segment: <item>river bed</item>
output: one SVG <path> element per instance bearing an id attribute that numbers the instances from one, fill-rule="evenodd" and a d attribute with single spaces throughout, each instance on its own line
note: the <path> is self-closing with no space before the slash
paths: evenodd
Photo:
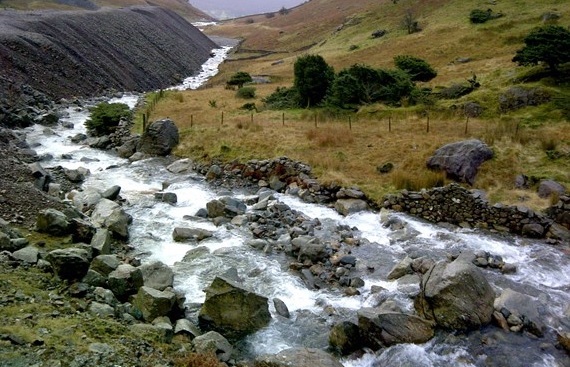
<path id="1" fill-rule="evenodd" d="M 35 126 L 27 130 L 28 141 L 40 155 L 50 155 L 52 159 L 41 162 L 45 167 L 88 168 L 91 172 L 83 186 L 104 190 L 118 184 L 125 202 L 125 210 L 134 218 L 130 230 L 130 243 L 143 262 L 162 261 L 175 270 L 175 288 L 185 294 L 190 311 L 188 317 L 195 320 L 195 306 L 204 300 L 204 289 L 219 275 L 231 268 L 236 268 L 246 287 L 270 299 L 277 297 L 284 301 L 292 315 L 291 320 L 275 316 L 268 327 L 248 337 L 237 345 L 239 358 L 248 358 L 267 353 L 273 354 L 290 347 L 327 348 L 328 332 L 333 322 L 341 319 L 354 320 L 357 309 L 373 306 L 379 296 L 371 292 L 372 286 L 382 286 L 382 296 L 395 300 L 402 309 L 413 310 L 409 287 L 386 279 L 387 271 L 406 256 L 422 254 L 438 259 L 467 250 L 483 250 L 502 257 L 507 262 L 518 266 L 516 274 L 503 275 L 496 271 L 483 270 L 497 294 L 507 287 L 530 295 L 542 305 L 544 322 L 550 330 L 542 340 L 512 333 L 508 334 L 493 326 L 465 335 L 439 331 L 434 339 L 423 345 L 403 344 L 341 362 L 347 367 L 400 366 L 539 366 L 565 367 L 570 365 L 563 352 L 554 348 L 553 330 L 561 327 L 570 302 L 570 264 L 567 257 L 555 248 L 541 242 L 510 236 L 496 236 L 478 231 L 436 226 L 399 213 L 384 213 L 408 223 L 408 236 L 384 227 L 379 212 L 365 212 L 344 217 L 328 207 L 305 203 L 293 196 L 278 194 L 276 199 L 312 218 L 317 218 L 325 225 L 346 225 L 355 229 L 366 245 L 355 249 L 353 254 L 363 263 L 375 265 L 375 271 L 363 276 L 365 283 L 359 295 L 348 297 L 335 290 L 309 290 L 297 275 L 289 270 L 282 254 L 267 254 L 244 245 L 252 234 L 243 228 L 231 226 L 216 227 L 212 222 L 193 217 L 208 201 L 227 195 L 245 199 L 248 193 L 210 186 L 201 175 L 194 173 L 174 174 L 166 170 L 164 158 L 153 158 L 132 163 L 109 152 L 96 150 L 71 143 L 69 137 L 85 132 L 84 121 L 89 116 L 86 108 L 68 107 L 63 122 L 73 123 L 73 130 L 59 125 L 52 129 Z M 198 246 L 174 242 L 171 231 L 178 226 L 201 228 L 214 232 L 214 237 L 199 243 L 209 250 L 190 264 L 181 261 L 186 252 Z M 217 67 L 224 59 L 228 49 L 217 51 L 200 75 L 189 78 L 176 89 L 194 89 L 217 72 Z M 169 185 L 167 191 L 177 194 L 178 202 L 174 205 L 156 201 L 153 194 L 161 190 L 166 181 Z M 111 101 L 126 103 L 133 108 L 139 97 L 127 94 Z M 271 304 L 270 311 L 276 313 Z"/>

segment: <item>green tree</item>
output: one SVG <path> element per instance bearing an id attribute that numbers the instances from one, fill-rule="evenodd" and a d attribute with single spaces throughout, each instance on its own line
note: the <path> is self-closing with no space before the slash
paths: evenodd
<path id="1" fill-rule="evenodd" d="M 239 88 L 237 92 L 236 93 L 236 97 L 246 99 L 251 99 L 256 97 L 256 88 L 250 86 L 246 86 L 246 87 Z"/>
<path id="2" fill-rule="evenodd" d="M 252 78 L 250 74 L 246 72 L 242 71 L 238 71 L 233 75 L 230 78 L 227 82 L 228 85 L 233 86 L 237 86 L 238 88 L 239 89 L 243 87 L 246 83 L 252 82 Z"/>
<path id="3" fill-rule="evenodd" d="M 298 93 L 300 98 L 300 105 L 309 107 L 318 105 L 325 97 L 334 80 L 335 75 L 332 67 L 328 65 L 322 56 L 318 55 L 307 55 L 298 58 L 294 65 L 294 86 Z"/>
<path id="4" fill-rule="evenodd" d="M 114 131 L 122 119 L 129 119 L 132 117 L 132 113 L 128 105 L 121 103 L 114 103 L 102 102 L 96 106 L 89 108 L 90 114 L 90 118 L 84 123 L 90 134 L 97 136 L 107 135 Z"/>
<path id="5" fill-rule="evenodd" d="M 570 61 L 570 31 L 564 27 L 553 25 L 548 25 L 534 30 L 524 38 L 525 46 L 516 52 L 516 56 L 511 60 L 521 65 L 536 65 L 542 62 L 547 65 L 553 73 L 557 72 L 559 65 Z"/>
<path id="6" fill-rule="evenodd" d="M 433 79 L 437 76 L 437 72 L 424 60 L 413 56 L 405 55 L 401 55 L 394 57 L 394 62 L 397 68 L 409 74 L 412 81 L 419 81 L 426 82 Z"/>

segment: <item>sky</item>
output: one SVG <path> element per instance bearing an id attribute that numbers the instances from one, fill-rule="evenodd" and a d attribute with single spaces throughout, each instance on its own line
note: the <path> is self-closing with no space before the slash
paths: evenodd
<path id="1" fill-rule="evenodd" d="M 218 19 L 223 19 L 239 17 L 252 14 L 256 14 L 277 11 L 283 7 L 288 8 L 293 7 L 305 2 L 307 0 L 189 0 L 189 3 L 199 9 L 204 11 Z"/>

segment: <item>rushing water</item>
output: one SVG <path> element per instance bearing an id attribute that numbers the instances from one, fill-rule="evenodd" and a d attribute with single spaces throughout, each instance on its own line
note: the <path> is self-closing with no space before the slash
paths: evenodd
<path id="1" fill-rule="evenodd" d="M 163 159 L 155 158 L 132 163 L 113 154 L 70 143 L 69 137 L 85 131 L 83 123 L 88 116 L 86 109 L 68 108 L 64 120 L 75 124 L 73 129 L 58 127 L 51 129 L 39 126 L 28 129 L 28 140 L 40 155 L 51 155 L 53 159 L 43 162 L 44 166 L 87 167 L 91 172 L 83 186 L 104 190 L 113 185 L 121 186 L 121 196 L 126 199 L 126 211 L 134 217 L 130 232 L 130 242 L 143 261 L 161 261 L 173 267 L 175 274 L 175 288 L 185 293 L 190 309 L 189 318 L 195 318 L 196 304 L 204 300 L 204 290 L 215 277 L 232 267 L 237 268 L 245 286 L 270 299 L 277 297 L 285 302 L 292 314 L 290 321 L 276 316 L 268 327 L 245 339 L 238 347 L 243 356 L 253 356 L 299 346 L 326 348 L 328 341 L 328 331 L 333 321 L 345 319 L 354 320 L 355 310 L 376 304 L 379 296 L 370 292 L 373 285 L 383 286 L 382 297 L 393 299 L 404 309 L 412 310 L 410 294 L 415 286 L 386 280 L 387 271 L 407 255 L 426 255 L 438 259 L 466 249 L 488 251 L 518 265 L 517 274 L 504 276 L 496 272 L 483 270 L 497 292 L 508 287 L 530 295 L 543 304 L 543 321 L 552 329 L 558 328 L 570 302 L 570 265 L 567 257 L 554 248 L 541 243 L 513 237 L 499 238 L 473 230 L 449 229 L 426 223 L 402 214 L 389 213 L 409 223 L 405 234 L 382 227 L 379 213 L 367 212 L 344 217 L 328 207 L 305 203 L 294 197 L 281 194 L 276 198 L 311 218 L 317 218 L 325 225 L 342 224 L 358 228 L 359 236 L 368 244 L 355 249 L 353 253 L 364 264 L 373 264 L 377 271 L 363 275 L 366 284 L 359 295 L 350 297 L 328 290 L 309 290 L 297 276 L 289 272 L 280 254 L 268 255 L 244 245 L 251 235 L 243 229 L 230 226 L 215 226 L 210 222 L 192 216 L 209 201 L 228 193 L 208 185 L 199 174 L 173 174 L 166 170 Z M 493 326 L 485 330 L 465 335 L 438 334 L 433 340 L 423 345 L 402 344 L 383 350 L 380 354 L 369 353 L 357 359 L 342 361 L 346 367 L 379 366 L 481 366 L 508 365 L 490 363 L 489 356 L 514 356 L 512 366 L 568 366 L 568 361 L 560 351 L 546 347 L 526 336 L 508 336 Z M 214 237 L 199 243 L 208 248 L 191 263 L 181 261 L 188 250 L 195 249 L 196 245 L 177 243 L 172 240 L 172 230 L 178 226 L 201 228 L 214 232 Z M 214 73 L 223 57 L 220 50 L 200 75 L 186 80 L 180 89 L 195 88 Z M 169 183 L 167 191 L 177 193 L 178 201 L 175 206 L 154 200 L 154 193 L 161 190 L 165 182 Z M 134 106 L 139 98 L 132 94 L 116 100 Z M 495 340 L 488 346 L 482 346 L 482 340 Z M 71 155 L 73 159 L 63 159 L 62 154 Z"/>

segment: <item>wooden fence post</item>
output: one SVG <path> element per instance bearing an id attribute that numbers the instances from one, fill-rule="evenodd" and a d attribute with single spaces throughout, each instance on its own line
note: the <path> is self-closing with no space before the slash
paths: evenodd
<path id="1" fill-rule="evenodd" d="M 283 111 L 282 116 L 282 126 L 285 126 L 285 114 Z"/>
<path id="2" fill-rule="evenodd" d="M 466 117 L 465 132 L 464 132 L 466 136 L 468 133 L 469 120 L 469 116 Z"/>
<path id="3" fill-rule="evenodd" d="M 192 129 L 193 125 L 193 114 L 191 114 L 190 119 L 190 126 Z"/>
<path id="4" fill-rule="evenodd" d="M 225 124 L 224 123 L 224 113 L 222 110 L 221 115 L 221 125 Z"/>
<path id="5" fill-rule="evenodd" d="M 351 117 L 349 116 L 348 120 L 349 118 L 349 130 L 353 129 L 352 128 L 352 126 Z"/>
<path id="6" fill-rule="evenodd" d="M 389 122 L 388 126 L 389 128 L 389 132 L 391 132 L 391 116 L 389 116 L 389 121 L 387 122 Z"/>
<path id="7" fill-rule="evenodd" d="M 428 113 L 427 118 L 427 128 L 426 130 L 428 130 L 425 132 L 429 133 L 430 131 L 430 117 Z"/>
<path id="8" fill-rule="evenodd" d="M 315 128 L 317 128 L 317 116 L 315 113 L 314 120 Z"/>

